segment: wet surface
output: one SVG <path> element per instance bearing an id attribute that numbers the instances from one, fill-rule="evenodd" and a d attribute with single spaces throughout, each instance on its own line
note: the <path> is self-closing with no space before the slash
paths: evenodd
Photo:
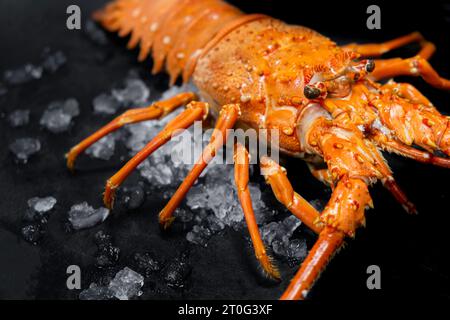
<path id="1" fill-rule="evenodd" d="M 66 286 L 66 268 L 70 265 L 79 265 L 82 271 L 82 289 L 88 288 L 91 282 L 106 286 L 120 270 L 128 267 L 146 277 L 139 299 L 189 298 L 271 299 L 279 296 L 296 270 L 295 266 L 285 261 L 277 262 L 284 280 L 278 284 L 269 282 L 261 276 L 256 266 L 245 229 L 226 228 L 210 238 L 206 247 L 193 244 L 185 239 L 189 230 L 178 220 L 169 232 L 161 232 L 157 222 L 157 214 L 167 201 L 163 196 L 174 191 L 173 187 L 154 189 L 136 172 L 124 184 L 129 187 L 142 184 L 147 192 L 143 204 L 133 206 L 131 210 L 114 210 L 105 222 L 89 229 L 76 231 L 68 231 L 68 212 L 73 205 L 85 201 L 94 208 L 102 207 L 101 198 L 105 181 L 128 160 L 128 152 L 123 143 L 116 143 L 114 154 L 106 161 L 83 156 L 77 166 L 79 170 L 73 176 L 65 166 L 64 155 L 71 146 L 113 117 L 108 114 L 93 115 L 92 101 L 99 95 L 121 86 L 130 69 L 136 69 L 151 91 L 150 99 L 158 97 L 167 87 L 167 75 L 153 77 L 149 73 L 151 62 L 140 64 L 136 62 L 136 52 L 125 51 L 125 41 L 108 35 L 106 41 L 98 34 L 93 41 L 82 31 L 70 31 L 65 28 L 65 9 L 72 1 L 41 1 L 39 6 L 30 1 L 6 1 L 0 15 L 1 42 L 0 71 L 13 70 L 27 64 L 42 65 L 42 53 L 49 47 L 55 52 L 62 51 L 68 61 L 59 66 L 60 57 L 51 63 L 52 72 L 44 71 L 37 79 L 34 71 L 30 79 L 20 84 L 0 82 L 0 138 L 2 142 L 0 156 L 0 298 L 77 299 L 82 290 L 68 290 Z M 348 299 L 380 298 L 393 299 L 449 297 L 448 237 L 447 233 L 449 189 L 445 182 L 450 178 L 450 171 L 419 164 L 393 156 L 387 156 L 398 181 L 418 207 L 419 216 L 408 216 L 383 189 L 377 185 L 372 191 L 375 209 L 367 212 L 367 225 L 333 261 L 309 296 L 314 299 L 332 299 L 339 296 Z M 23 220 L 30 198 L 54 196 L 57 202 L 42 227 L 43 235 L 35 246 L 21 236 L 22 228 L 31 224 Z M 64 100 L 75 97 L 79 103 L 80 112 L 66 132 L 51 133 L 38 123 L 51 102 Z M 285 164 L 296 190 L 306 198 L 325 200 L 329 193 L 321 184 L 313 179 L 304 165 L 293 159 L 287 159 Z M 24 164 L 17 162 L 8 145 L 24 136 L 39 139 L 42 148 Z M 428 87 L 421 80 L 413 79 L 413 83 L 429 97 L 443 112 L 448 111 L 448 94 Z M 252 178 L 262 191 L 265 205 L 278 210 L 277 221 L 283 220 L 288 215 L 270 194 L 268 187 L 256 171 Z M 428 32 L 426 36 L 437 42 L 439 51 L 431 63 L 447 77 L 449 48 L 439 43 L 439 35 Z M 366 289 L 367 267 L 373 264 L 380 265 L 382 272 L 382 291 L 370 291 Z M 30 110 L 28 124 L 12 127 L 7 116 L 17 109 Z M 316 238 L 301 225 L 294 233 L 293 238 L 304 241 L 309 249 Z M 89 12 L 105 1 L 79 1 L 85 25 Z M 96 240 L 99 230 L 112 237 L 110 247 L 101 247 Z M 386 39 L 414 30 L 412 26 L 404 26 L 382 35 Z M 144 264 L 149 262 L 149 255 L 159 267 L 148 271 Z M 327 34 L 332 26 L 314 24 L 310 25 Z M 301 23 L 300 18 L 288 16 L 288 21 Z M 350 32 L 342 27 L 332 31 L 337 33 Z M 355 37 L 365 39 L 366 35 L 359 32 Z"/>

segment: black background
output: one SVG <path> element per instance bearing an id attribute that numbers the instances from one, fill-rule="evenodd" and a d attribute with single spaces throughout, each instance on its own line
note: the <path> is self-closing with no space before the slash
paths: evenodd
<path id="1" fill-rule="evenodd" d="M 136 63 L 136 52 L 127 52 L 123 40 L 111 35 L 111 45 L 104 49 L 88 41 L 81 31 L 70 31 L 65 28 L 67 5 L 80 4 L 84 24 L 91 11 L 106 1 L 63 1 L 0 0 L 0 72 L 30 62 L 36 62 L 45 46 L 64 51 L 68 58 L 68 64 L 54 75 L 19 87 L 11 88 L 6 96 L 0 97 L 0 113 L 6 114 L 17 108 L 31 109 L 31 124 L 24 128 L 10 129 L 5 119 L 0 119 L 0 298 L 75 299 L 79 292 L 66 290 L 66 266 L 77 263 L 83 269 L 82 286 L 86 287 L 100 275 L 93 265 L 95 250 L 93 235 L 97 230 L 104 230 L 112 234 L 121 251 L 118 269 L 127 265 L 135 251 L 152 251 L 163 261 L 169 260 L 189 248 L 189 260 L 193 268 L 188 287 L 183 291 L 168 289 L 156 278 L 151 280 L 151 288 L 146 288 L 143 298 L 179 298 L 270 299 L 279 297 L 296 269 L 280 263 L 284 281 L 278 285 L 270 285 L 261 280 L 254 268 L 251 251 L 245 245 L 245 232 L 226 231 L 224 235 L 214 237 L 206 248 L 187 245 L 184 230 L 176 228 L 167 234 L 160 233 L 155 216 L 165 202 L 158 194 L 152 194 L 141 209 L 131 213 L 113 215 L 101 226 L 72 234 L 65 233 L 63 225 L 70 205 L 86 200 L 95 207 L 101 205 L 101 193 L 106 179 L 124 163 L 117 155 L 107 163 L 83 158 L 80 162 L 80 172 L 73 176 L 66 170 L 63 155 L 69 148 L 109 119 L 92 117 L 91 102 L 96 95 L 109 89 L 124 78 L 130 68 L 138 68 L 155 93 L 166 89 L 167 75 L 152 77 L 148 72 L 152 61 L 142 64 Z M 418 207 L 419 216 L 410 216 L 378 185 L 372 191 L 376 210 L 367 211 L 367 225 L 332 262 L 309 296 L 314 300 L 337 299 L 353 300 L 388 299 L 392 300 L 449 298 L 448 229 L 449 171 L 393 156 L 387 156 L 398 181 Z M 339 41 L 383 41 L 418 29 L 439 48 L 430 63 L 444 76 L 449 77 L 449 50 L 448 39 L 450 12 L 446 3 L 428 1 L 417 6 L 411 2 L 360 2 L 338 1 L 331 3 L 319 1 L 260 1 L 232 1 L 247 12 L 263 12 L 292 23 L 305 25 Z M 53 195 L 58 199 L 57 207 L 49 222 L 48 233 L 38 247 L 29 244 L 20 238 L 21 220 L 29 197 Z M 72 97 L 76 97 L 80 102 L 82 113 L 69 133 L 53 135 L 41 130 L 37 124 L 40 116 L 50 101 Z M 298 160 L 288 159 L 286 165 L 296 190 L 309 200 L 325 195 L 322 185 L 314 180 Z M 6 146 L 20 136 L 38 136 L 43 144 L 41 153 L 24 166 L 15 164 Z M 420 79 L 402 79 L 414 84 L 443 112 L 448 114 L 448 92 L 441 92 L 428 86 Z M 366 287 L 366 267 L 373 264 L 380 265 L 382 273 L 382 291 L 369 291 Z M 382 8 L 382 30 L 366 29 L 366 6 L 376 3 Z M 413 46 L 408 49 L 396 51 L 389 56 L 413 54 L 418 49 Z M 105 63 L 98 63 L 96 57 L 107 51 L 110 56 Z M 297 235 L 306 237 L 310 244 L 314 239 L 304 229 Z M 126 184 L 136 183 L 139 176 L 133 175 Z M 261 182 L 261 189 L 268 188 Z"/>

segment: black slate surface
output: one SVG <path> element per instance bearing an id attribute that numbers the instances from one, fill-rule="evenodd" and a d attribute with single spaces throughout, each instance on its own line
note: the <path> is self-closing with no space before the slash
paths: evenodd
<path id="1" fill-rule="evenodd" d="M 222 235 L 212 238 L 207 248 L 190 245 L 185 239 L 185 232 L 178 226 L 168 233 L 161 233 L 157 223 L 157 213 L 165 202 L 159 194 L 151 194 L 142 208 L 132 212 L 114 214 L 103 224 L 94 228 L 74 233 L 66 233 L 64 226 L 70 205 L 86 200 L 95 207 L 101 206 L 101 194 L 105 180 L 123 164 L 119 154 L 107 162 L 81 159 L 79 172 L 74 176 L 66 169 L 63 155 L 74 144 L 105 122 L 109 118 L 92 116 L 92 99 L 122 80 L 130 68 L 137 68 L 155 92 L 166 90 L 167 76 L 152 77 L 149 73 L 151 61 L 138 65 L 135 52 L 127 52 L 123 40 L 111 35 L 109 45 L 103 47 L 93 44 L 79 31 L 69 31 L 65 27 L 67 5 L 77 3 L 82 9 L 83 25 L 93 8 L 98 8 L 105 1 L 21 1 L 3 0 L 0 4 L 0 72 L 37 60 L 45 46 L 64 51 L 69 62 L 56 73 L 18 87 L 8 87 L 8 93 L 0 97 L 0 142 L 0 299 L 77 299 L 79 291 L 66 289 L 66 267 L 75 263 L 82 268 L 82 288 L 86 287 L 105 273 L 94 267 L 95 244 L 93 235 L 100 230 L 110 233 L 122 253 L 114 272 L 132 263 L 132 255 L 136 252 L 151 251 L 161 262 L 169 262 L 184 252 L 189 252 L 188 261 L 192 268 L 186 288 L 179 290 L 171 289 L 156 275 L 145 283 L 143 299 L 189 298 L 270 299 L 279 297 L 296 269 L 279 262 L 283 278 L 280 284 L 267 283 L 256 272 L 251 251 L 246 244 L 245 231 L 237 232 L 229 229 Z M 387 156 L 398 180 L 421 213 L 417 216 L 408 216 L 386 191 L 377 186 L 372 192 L 376 210 L 367 211 L 367 225 L 333 261 L 309 296 L 313 299 L 368 299 L 449 298 L 448 229 L 449 171 L 420 164 L 394 156 Z M 383 30 L 370 32 L 365 27 L 365 5 L 304 3 L 296 9 L 290 1 L 234 1 L 248 11 L 263 11 L 294 23 L 308 25 L 329 36 L 336 35 L 338 39 L 374 41 L 391 38 L 418 29 L 438 45 L 438 52 L 431 62 L 443 75 L 450 76 L 448 63 L 449 49 L 444 7 L 439 3 L 432 3 L 419 9 L 412 6 L 383 4 Z M 36 247 L 24 241 L 19 234 L 27 201 L 30 197 L 52 195 L 58 199 L 58 204 L 49 221 L 47 234 Z M 49 102 L 74 96 L 80 102 L 81 112 L 70 132 L 56 135 L 43 131 L 37 123 Z M 286 165 L 296 190 L 310 200 L 325 196 L 325 191 L 296 160 L 288 159 Z M 15 138 L 34 135 L 42 141 L 42 151 L 26 165 L 16 165 L 7 147 Z M 448 94 L 429 87 L 419 79 L 409 79 L 444 112 L 448 110 Z M 4 116 L 16 108 L 31 109 L 30 125 L 11 130 Z M 372 264 L 380 265 L 382 272 L 382 291 L 369 291 L 366 287 L 366 267 Z M 310 247 L 315 238 L 302 229 L 296 236 L 307 238 Z M 136 183 L 139 176 L 133 175 L 126 184 Z M 267 189 L 266 185 L 261 181 L 261 189 Z"/>

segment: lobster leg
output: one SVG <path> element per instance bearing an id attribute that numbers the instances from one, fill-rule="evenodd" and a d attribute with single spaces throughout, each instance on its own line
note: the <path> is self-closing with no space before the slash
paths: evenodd
<path id="1" fill-rule="evenodd" d="M 315 178 L 323 183 L 328 186 L 332 186 L 333 184 L 333 180 L 328 168 L 319 168 L 315 165 L 311 163 L 307 163 L 309 169 L 311 173 Z"/>
<path id="2" fill-rule="evenodd" d="M 433 105 L 419 90 L 412 85 L 408 83 L 397 83 L 392 80 L 391 79 L 388 83 L 384 84 L 381 88 L 382 92 L 386 94 L 387 93 L 394 94 L 402 98 L 409 100 L 411 103 L 422 104 L 426 106 L 432 107 Z"/>
<path id="3" fill-rule="evenodd" d="M 326 225 L 320 233 L 317 241 L 302 264 L 299 270 L 291 281 L 288 287 L 281 297 L 282 300 L 290 300 L 305 299 L 309 291 L 324 269 L 333 256 L 343 244 L 346 236 L 354 236 L 354 232 L 356 228 L 365 223 L 364 213 L 365 207 L 371 203 L 370 195 L 369 195 L 366 182 L 358 178 L 351 178 L 344 175 L 337 184 L 329 201 L 325 209 L 320 216 L 320 220 Z"/>
<path id="4" fill-rule="evenodd" d="M 341 247 L 344 242 L 345 234 L 342 232 L 330 227 L 325 227 L 320 233 L 317 241 L 302 264 L 302 266 L 291 281 L 288 287 L 280 298 L 280 300 L 301 300 L 305 299 L 309 291 L 335 253 Z"/>
<path id="5" fill-rule="evenodd" d="M 417 214 L 417 210 L 415 204 L 410 201 L 409 200 L 404 192 L 400 187 L 392 176 L 388 176 L 390 177 L 384 178 L 382 179 L 382 183 L 385 188 L 390 192 L 398 203 L 400 203 L 405 211 L 410 214 Z"/>
<path id="6" fill-rule="evenodd" d="M 236 104 L 229 104 L 222 107 L 216 125 L 209 143 L 203 151 L 202 154 L 175 193 L 164 208 L 160 211 L 159 218 L 160 224 L 165 228 L 169 227 L 173 220 L 173 213 L 187 193 L 199 176 L 216 154 L 219 148 L 223 146 L 229 134 L 229 129 L 233 128 L 240 114 L 240 107 Z"/>
<path id="7" fill-rule="evenodd" d="M 383 43 L 375 44 L 349 44 L 343 47 L 343 48 L 352 50 L 357 52 L 363 57 L 374 57 L 379 56 L 392 50 L 409 44 L 413 42 L 420 42 L 422 48 L 419 55 L 425 59 L 427 59 L 433 54 L 435 50 L 435 46 L 430 42 L 426 41 L 422 35 L 416 31 L 412 33 Z"/>
<path id="8" fill-rule="evenodd" d="M 424 57 L 419 55 L 407 59 L 397 58 L 382 60 L 375 60 L 375 69 L 371 74 L 372 78 L 375 80 L 385 79 L 397 76 L 420 76 L 428 83 L 432 86 L 440 89 L 449 90 L 450 88 L 450 80 L 440 77 L 438 73 L 433 68 Z"/>
<path id="9" fill-rule="evenodd" d="M 297 217 L 306 225 L 315 232 L 318 233 L 322 230 L 322 226 L 319 220 L 319 214 L 316 209 L 309 204 L 310 203 L 294 191 L 286 175 L 284 168 L 268 157 L 261 157 L 261 171 L 270 185 L 277 199 L 282 203 Z"/>
<path id="10" fill-rule="evenodd" d="M 111 209 L 113 205 L 115 191 L 120 185 L 139 164 L 160 147 L 171 139 L 172 135 L 176 134 L 178 130 L 188 128 L 196 121 L 202 120 L 208 113 L 208 104 L 201 102 L 191 102 L 184 111 L 167 124 L 167 126 L 160 132 L 140 151 L 131 159 L 114 175 L 107 181 L 103 200 L 106 207 Z"/>
<path id="11" fill-rule="evenodd" d="M 450 159 L 436 156 L 432 153 L 415 148 L 402 143 L 394 139 L 387 137 L 381 133 L 377 131 L 371 133 L 371 138 L 378 146 L 386 151 L 395 153 L 400 155 L 406 157 L 413 159 L 419 162 L 426 163 L 446 168 L 450 168 Z"/>
<path id="12" fill-rule="evenodd" d="M 276 279 L 280 279 L 280 273 L 273 263 L 271 258 L 267 253 L 259 231 L 252 205 L 251 195 L 248 187 L 249 177 L 249 155 L 245 147 L 238 143 L 235 146 L 235 181 L 238 195 L 250 235 L 253 245 L 256 257 L 260 263 L 265 272 L 273 278 Z"/>
<path id="13" fill-rule="evenodd" d="M 73 170 L 76 158 L 85 150 L 90 146 L 108 134 L 117 130 L 127 124 L 161 118 L 179 107 L 195 99 L 196 95 L 191 92 L 179 94 L 169 99 L 155 103 L 145 108 L 131 109 L 122 114 L 90 136 L 72 148 L 66 155 L 67 161 L 67 165 L 70 170 Z"/>

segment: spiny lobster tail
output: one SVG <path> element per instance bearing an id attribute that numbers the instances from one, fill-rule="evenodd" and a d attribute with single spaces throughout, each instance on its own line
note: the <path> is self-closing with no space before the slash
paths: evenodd
<path id="1" fill-rule="evenodd" d="M 193 73 L 197 60 L 201 55 L 203 50 L 216 36 L 232 30 L 239 25 L 239 19 L 245 17 L 243 13 L 236 8 L 220 0 L 116 0 L 95 13 L 93 17 L 98 22 L 106 29 L 113 32 L 118 32 L 119 36 L 124 37 L 131 34 L 128 44 L 128 48 L 133 49 L 140 43 L 139 61 L 146 59 L 152 49 L 153 63 L 153 74 L 162 71 L 164 64 L 170 76 L 170 83 L 173 84 L 181 73 L 183 73 L 183 79 L 186 83 Z"/>

